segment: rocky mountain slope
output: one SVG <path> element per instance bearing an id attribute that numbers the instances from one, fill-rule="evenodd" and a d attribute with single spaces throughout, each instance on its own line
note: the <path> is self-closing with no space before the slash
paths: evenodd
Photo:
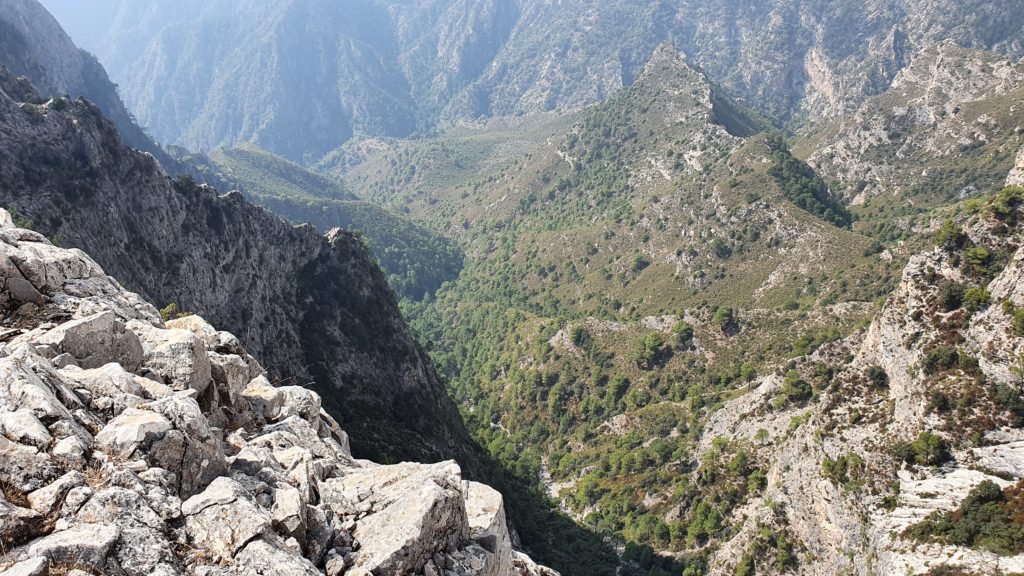
<path id="1" fill-rule="evenodd" d="M 887 91 L 866 101 L 855 113 L 804 137 L 796 148 L 807 153 L 809 164 L 836 184 L 837 189 L 852 203 L 860 206 L 879 196 L 878 205 L 891 198 L 900 205 L 909 201 L 920 206 L 935 206 L 1000 187 L 1024 138 L 1024 66 L 991 53 L 961 48 L 949 41 L 928 48 L 913 58 L 908 67 L 898 73 Z"/>
<path id="2" fill-rule="evenodd" d="M 446 0 L 415 2 L 361 0 L 340 5 L 324 1 L 151 2 L 144 5 L 124 0 L 106 0 L 100 9 L 57 0 L 47 3 L 74 31 L 82 21 L 100 26 L 81 12 L 107 14 L 108 33 L 101 39 L 85 32 L 79 37 L 97 54 L 122 86 L 130 109 L 161 139 L 201 150 L 248 141 L 296 161 L 312 163 L 357 134 L 400 137 L 437 126 L 481 118 L 570 109 L 599 101 L 634 83 L 655 46 L 669 39 L 715 82 L 779 122 L 822 118 L 853 110 L 866 96 L 881 92 L 917 52 L 947 37 L 964 46 L 994 50 L 1019 57 L 1024 49 L 1019 40 L 1024 22 L 1019 3 L 972 0 L 836 2 L 775 0 L 754 5 L 740 0 L 641 2 Z"/>
<path id="3" fill-rule="evenodd" d="M 517 575 L 558 576 L 513 549 L 501 495 L 485 485 L 464 481 L 456 463 L 379 465 L 352 457 L 347 435 L 321 406 L 319 395 L 302 386 L 273 386 L 264 369 L 230 333 L 219 331 L 196 315 L 163 322 L 155 307 L 124 289 L 81 250 L 58 248 L 37 232 L 16 228 L 7 212 L 0 209 L 0 305 L 3 317 L 0 335 L 0 573 L 5 576 L 75 574 L 161 575 L 192 574 L 338 575 L 342 574 Z"/>
<path id="4" fill-rule="evenodd" d="M 1019 542 L 1019 501 L 1014 499 L 1024 473 L 1024 451 L 1020 431 L 1024 330 L 1023 295 L 1024 277 L 1024 188 L 1009 188 L 970 206 L 965 216 L 938 229 L 936 248 L 910 258 L 900 284 L 868 329 L 788 364 L 791 375 L 774 374 L 758 381 L 751 392 L 724 404 L 704 430 L 700 460 L 705 461 L 720 446 L 746 445 L 767 474 L 765 492 L 730 514 L 731 535 L 713 555 L 711 574 L 730 574 L 741 565 L 756 565 L 758 574 L 785 570 L 765 554 L 759 533 L 789 533 L 803 574 L 991 574 L 1024 572 L 1024 557 Z M 814 384 L 814 396 L 808 403 L 773 404 L 793 377 Z M 837 367 L 828 381 L 820 378 L 822 364 Z M 988 503 L 986 521 L 974 516 L 980 503 Z"/>
<path id="5" fill-rule="evenodd" d="M 128 148 L 97 108 L 83 101 L 41 101 L 24 82 L 4 76 L 0 85 L 0 202 L 37 230 L 65 244 L 88 250 L 115 278 L 162 306 L 173 302 L 182 310 L 200 313 L 237 333 L 252 354 L 272 368 L 272 381 L 299 385 L 315 382 L 327 406 L 356 435 L 356 454 L 427 461 L 457 457 L 470 472 L 478 471 L 470 444 L 454 405 L 448 399 L 428 358 L 410 336 L 383 275 L 370 259 L 360 239 L 335 229 L 324 238 L 309 226 L 293 226 L 243 200 L 239 194 L 220 195 L 185 178 L 170 180 L 152 157 Z"/>

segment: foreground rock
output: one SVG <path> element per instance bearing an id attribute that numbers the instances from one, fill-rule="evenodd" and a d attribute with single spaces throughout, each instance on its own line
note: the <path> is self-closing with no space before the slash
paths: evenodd
<path id="1" fill-rule="evenodd" d="M 0 535 L 6 555 L 0 561 L 0 575 L 90 573 L 141 575 L 314 574 L 435 574 L 503 576 L 514 574 L 551 574 L 512 548 L 500 494 L 486 486 L 464 481 L 456 463 L 379 465 L 351 458 L 347 435 L 321 407 L 320 396 L 302 387 L 272 387 L 261 367 L 232 336 L 193 316 L 164 324 L 155 308 L 123 289 L 82 252 L 57 248 L 38 234 L 14 228 L 7 212 L 0 211 L 0 263 L 4 342 L 0 346 Z"/>

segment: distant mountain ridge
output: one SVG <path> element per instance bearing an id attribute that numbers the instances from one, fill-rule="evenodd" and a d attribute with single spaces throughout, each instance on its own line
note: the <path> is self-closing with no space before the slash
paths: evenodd
<path id="1" fill-rule="evenodd" d="M 290 159 L 312 164 L 355 135 L 402 137 L 475 119 L 572 109 L 604 99 L 635 80 L 653 49 L 667 39 L 725 90 L 779 123 L 802 123 L 853 110 L 865 97 L 881 92 L 920 49 L 946 38 L 965 46 L 994 50 L 1016 57 L 1023 55 L 1024 12 L 1018 2 L 939 0 L 843 2 L 803 1 L 679 0 L 653 3 L 619 0 L 597 3 L 582 0 L 509 2 L 498 0 L 353 0 L 342 5 L 324 0 L 197 1 L 136 3 L 125 0 L 105 0 L 98 9 L 106 13 L 110 31 L 89 41 L 121 85 L 129 107 L 161 140 L 203 150 L 249 142 Z M 57 0 L 47 2 L 64 21 L 80 16 L 84 5 Z"/>

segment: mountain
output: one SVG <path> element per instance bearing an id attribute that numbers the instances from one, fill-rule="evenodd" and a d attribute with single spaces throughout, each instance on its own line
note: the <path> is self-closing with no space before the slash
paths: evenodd
<path id="1" fill-rule="evenodd" d="M 884 201 L 883 194 L 904 203 L 941 205 L 973 193 L 997 191 L 1001 186 L 1024 139 L 1019 128 L 1024 124 L 1024 113 L 1017 104 L 1024 96 L 1024 65 L 987 52 L 962 48 L 948 41 L 923 50 L 896 77 L 889 89 L 869 99 L 854 113 L 803 136 L 795 149 L 808 151 L 808 162 L 820 173 L 834 182 L 852 204 Z"/>
<path id="2" fill-rule="evenodd" d="M 738 0 L 644 2 L 621 0 L 605 2 L 526 0 L 510 3 L 491 0 L 361 0 L 340 5 L 328 1 L 298 2 L 287 0 L 137 3 L 124 0 L 99 1 L 101 7 L 51 0 L 47 5 L 75 30 L 87 19 L 106 14 L 104 37 L 83 32 L 81 36 L 121 85 L 130 110 L 161 140 L 203 150 L 249 142 L 295 161 L 312 164 L 356 135 L 401 137 L 474 119 L 573 109 L 602 100 L 635 81 L 655 47 L 668 39 L 714 82 L 777 122 L 802 123 L 853 111 L 865 97 L 882 92 L 918 52 L 942 39 L 1020 57 L 1024 52 L 1020 39 L 1024 18 L 1017 2 L 974 0 L 836 2 L 775 0 L 754 5 Z"/>
<path id="3" fill-rule="evenodd" d="M 3 327 L 4 348 L 0 364 L 0 420 L 3 424 L 0 466 L 0 536 L 5 546 L 0 568 L 6 574 L 102 573 L 131 575 L 205 573 L 314 575 L 361 571 L 393 574 L 447 570 L 473 574 L 558 576 L 513 549 L 501 495 L 486 485 L 464 481 L 456 463 L 380 465 L 352 458 L 347 435 L 321 407 L 322 397 L 301 386 L 271 386 L 262 367 L 231 333 L 219 331 L 195 314 L 164 322 L 156 308 L 123 288 L 82 251 L 55 246 L 35 231 L 16 228 L 9 213 L 0 209 Z"/>
<path id="4" fill-rule="evenodd" d="M 729 99 L 668 44 L 657 49 L 633 86 L 555 126 L 520 133 L 522 154 L 505 162 L 498 147 L 485 148 L 483 164 L 497 164 L 493 173 L 461 178 L 451 166 L 476 166 L 459 155 L 474 138 L 460 134 L 381 148 L 348 171 L 350 189 L 384 203 L 393 201 L 456 237 L 466 249 L 466 265 L 458 279 L 440 288 L 433 302 L 406 306 L 412 325 L 422 334 L 477 440 L 514 474 L 516 490 L 529 490 L 542 476 L 548 494 L 579 522 L 624 547 L 624 562 L 671 572 L 701 565 L 703 553 L 668 537 L 665 512 L 643 496 L 654 491 L 680 489 L 692 478 L 682 460 L 695 451 L 703 424 L 719 405 L 781 359 L 851 333 L 875 314 L 874 301 L 894 286 L 905 257 L 898 248 L 883 255 L 872 249 L 875 239 L 851 230 L 853 217 L 806 165 L 794 158 L 780 136 L 756 131 L 760 117 Z M 540 558 L 569 572 L 555 550 L 573 551 L 572 544 L 525 510 L 509 510 L 523 538 Z M 415 178 L 375 179 L 376 169 L 412 159 Z M 687 559 L 660 564 L 656 553 L 683 552 Z M 609 573 L 597 563 L 570 573 Z M 559 489 L 578 485 L 582 496 Z"/>
<path id="5" fill-rule="evenodd" d="M 199 313 L 238 334 L 252 355 L 272 368 L 271 381 L 301 385 L 315 382 L 326 406 L 353 434 L 356 455 L 434 461 L 455 456 L 472 476 L 479 472 L 476 456 L 454 405 L 449 401 L 427 356 L 411 337 L 384 277 L 356 236 L 336 229 L 321 237 L 312 226 L 292 226 L 265 210 L 247 203 L 238 193 L 222 195 L 185 177 L 170 180 L 152 157 L 127 147 L 99 109 L 84 100 L 41 102 L 24 84 L 4 75 L 0 97 L 0 145 L 4 151 L 0 165 L 0 203 L 38 231 L 64 244 L 86 250 L 115 278 L 160 306 L 175 303 L 179 310 Z"/>
<path id="6" fill-rule="evenodd" d="M 116 85 L 112 83 L 96 57 L 78 48 L 53 17 L 37 2 L 29 0 L 4 0 L 0 5 L 0 60 L 13 75 L 31 78 L 37 91 L 47 98 L 63 96 L 84 97 L 96 104 L 103 113 L 114 122 L 125 141 L 131 146 L 152 152 L 157 148 L 135 123 L 119 97 Z"/>
<path id="7" fill-rule="evenodd" d="M 457 278 L 462 262 L 462 255 L 450 240 L 402 215 L 358 198 L 345 190 L 340 181 L 311 172 L 297 165 L 249 145 L 232 149 L 218 149 L 209 155 L 208 161 L 219 170 L 218 177 L 231 182 L 252 201 L 296 223 L 310 223 L 322 231 L 337 227 L 363 234 L 369 248 L 387 275 L 390 286 L 401 297 L 420 299 L 434 293 L 444 282 Z"/>

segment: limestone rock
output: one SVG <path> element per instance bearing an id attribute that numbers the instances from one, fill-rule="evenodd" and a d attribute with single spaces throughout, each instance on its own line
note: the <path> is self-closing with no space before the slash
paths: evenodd
<path id="1" fill-rule="evenodd" d="M 56 531 L 49 535 L 33 542 L 28 549 L 29 555 L 46 557 L 52 564 L 86 566 L 102 571 L 108 554 L 121 535 L 117 527 L 104 524 L 80 524 L 61 531 Z"/>
<path id="2" fill-rule="evenodd" d="M 138 448 L 157 439 L 173 428 L 169 420 L 159 413 L 149 410 L 133 409 L 129 408 L 120 415 L 109 422 L 96 437 L 99 447 L 112 455 L 129 456 Z"/>
<path id="3" fill-rule="evenodd" d="M 45 576 L 48 572 L 48 560 L 44 557 L 35 557 L 19 562 L 0 572 L 0 576 Z"/>
<path id="4" fill-rule="evenodd" d="M 311 562 L 291 552 L 260 539 L 257 539 L 247 545 L 235 558 L 235 573 L 240 574 L 250 574 L 264 576 L 318 576 L 322 574 Z"/>
<path id="5" fill-rule="evenodd" d="M 40 343 L 50 344 L 60 353 L 67 353 L 75 358 L 79 366 L 87 369 L 98 368 L 108 363 L 118 363 L 131 373 L 137 370 L 143 358 L 143 349 L 138 337 L 133 331 L 127 330 L 125 324 L 119 320 L 112 311 L 104 311 L 88 317 L 68 322 L 48 332 L 39 339 Z"/>
<path id="6" fill-rule="evenodd" d="M 1006 186 L 1024 186 L 1024 148 L 1023 146 L 1017 155 L 1014 167 L 1008 175 L 1006 182 Z"/>
<path id="7" fill-rule="evenodd" d="M 162 377 L 165 383 L 177 391 L 192 389 L 200 393 L 204 392 L 211 381 L 211 366 L 203 342 L 190 331 L 178 329 L 161 329 L 139 321 L 131 321 L 128 327 L 138 335 L 143 345 L 145 367 Z"/>
<path id="8" fill-rule="evenodd" d="M 440 567 L 449 574 L 510 575 L 512 561 L 500 495 L 481 485 L 463 482 L 455 462 L 382 466 L 351 459 L 347 435 L 324 409 L 317 393 L 299 386 L 274 388 L 236 338 L 195 317 L 173 321 L 163 329 L 154 309 L 113 282 L 84 254 L 51 246 L 42 235 L 5 226 L 5 212 L 0 212 L 0 271 L 6 279 L 23 278 L 46 296 L 47 317 L 30 308 L 23 310 L 26 327 L 3 346 L 0 356 L 0 478 L 6 489 L 0 500 L 0 537 L 13 564 L 6 573 L 77 572 L 158 576 L 201 575 L 414 574 Z M 10 282 L 0 285 L 0 304 L 12 302 Z M 77 318 L 54 326 L 45 317 Z"/>
<path id="9" fill-rule="evenodd" d="M 32 446 L 43 450 L 47 449 L 52 441 L 52 437 L 45 425 L 29 410 L 18 410 L 17 411 L 0 415 L 0 424 L 6 437 L 13 441 Z"/>
<path id="10" fill-rule="evenodd" d="M 285 397 L 281 389 L 271 386 L 265 376 L 258 376 L 249 382 L 243 390 L 241 394 L 248 402 L 253 411 L 267 421 L 276 420 L 281 412 Z"/>
<path id="11" fill-rule="evenodd" d="M 182 512 L 185 516 L 186 530 L 192 542 L 216 557 L 226 560 L 234 557 L 235 553 L 256 537 L 269 531 L 272 519 L 268 513 L 250 501 L 244 488 L 238 483 L 226 477 L 221 477 L 212 483 L 201 493 L 182 503 Z"/>

